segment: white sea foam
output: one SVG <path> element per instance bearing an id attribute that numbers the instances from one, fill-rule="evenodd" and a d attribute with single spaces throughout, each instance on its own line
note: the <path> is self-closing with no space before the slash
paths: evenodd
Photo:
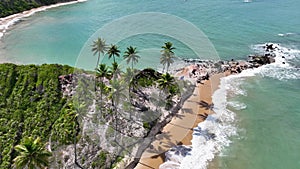
<path id="1" fill-rule="evenodd" d="M 235 109 L 236 110 L 242 110 L 247 108 L 247 105 L 241 102 L 237 101 L 231 101 L 227 103 L 227 105 Z"/>
<path id="2" fill-rule="evenodd" d="M 230 106 L 237 110 L 241 110 L 248 107 L 243 103 L 235 101 L 228 102 L 226 97 L 233 97 L 239 95 L 247 95 L 246 91 L 241 88 L 245 78 L 258 75 L 270 77 L 281 80 L 286 79 L 300 79 L 300 70 L 294 67 L 289 63 L 300 56 L 300 51 L 295 49 L 290 49 L 276 44 L 277 49 L 269 53 L 275 54 L 275 63 L 262 66 L 258 68 L 243 70 L 240 74 L 232 75 L 222 78 L 221 77 L 219 89 L 215 91 L 212 97 L 212 102 L 213 100 L 215 114 L 209 115 L 205 121 L 198 124 L 198 125 L 194 130 L 192 142 L 192 151 L 185 156 L 176 156 L 176 162 L 170 160 L 161 165 L 160 169 L 169 168 L 175 169 L 179 168 L 184 169 L 206 169 L 209 162 L 214 158 L 217 153 L 221 153 L 221 149 L 231 144 L 230 138 L 235 135 L 237 135 L 237 128 L 235 125 L 235 113 L 227 109 L 227 106 Z M 266 44 L 254 45 L 252 49 L 259 51 L 259 53 L 264 54 L 266 50 L 262 47 Z"/>
<path id="3" fill-rule="evenodd" d="M 274 54 L 275 58 L 275 63 L 270 64 L 262 66 L 252 71 L 253 74 L 259 74 L 262 76 L 269 77 L 281 80 L 298 79 L 300 79 L 300 71 L 299 67 L 294 67 L 292 63 L 299 59 L 300 59 L 300 50 L 296 49 L 292 49 L 287 47 L 280 46 L 279 44 L 275 44 L 276 48 L 274 51 L 268 53 Z M 265 44 L 254 45 L 253 48 L 254 50 L 260 53 L 264 53 L 264 49 L 263 47 Z"/>
<path id="4" fill-rule="evenodd" d="M 3 18 L 0 18 L 0 39 L 3 37 L 8 28 L 12 26 L 18 22 L 22 20 L 21 19 L 28 17 L 38 12 L 44 11 L 49 9 L 52 8 L 53 8 L 66 5 L 74 4 L 80 2 L 84 2 L 88 0 L 76 0 L 78 1 L 74 1 L 68 2 L 55 4 L 47 6 L 43 6 L 38 8 L 36 8 L 26 11 L 16 14 L 11 15 Z"/>
<path id="5" fill-rule="evenodd" d="M 195 168 L 200 169 L 205 169 L 210 161 L 214 158 L 215 154 L 220 152 L 224 147 L 229 145 L 231 142 L 229 138 L 232 136 L 237 134 L 237 130 L 234 124 L 235 114 L 226 108 L 227 102 L 228 82 L 230 82 L 228 77 L 224 77 L 226 78 L 221 78 L 220 87 L 217 91 L 214 92 L 212 99 L 214 104 L 214 108 L 215 114 L 209 115 L 207 119 L 203 122 L 198 124 L 198 125 L 194 130 L 192 142 L 192 146 L 193 148 L 190 154 L 183 159 L 180 168 L 185 169 Z"/>
<path id="6" fill-rule="evenodd" d="M 212 97 L 212 100 L 214 104 L 214 110 L 215 114 L 209 115 L 205 121 L 198 124 L 198 126 L 194 129 L 192 143 L 192 150 L 184 155 L 177 154 L 171 151 L 167 152 L 166 155 L 168 157 L 167 161 L 160 166 L 160 169 L 165 169 L 169 168 L 176 169 L 180 168 L 183 169 L 205 169 L 210 161 L 214 158 L 215 154 L 220 152 L 224 147 L 229 145 L 231 142 L 229 138 L 232 136 L 237 134 L 237 129 L 234 124 L 235 118 L 235 113 L 227 109 L 227 97 L 228 91 L 236 94 L 240 93 L 235 90 L 231 91 L 231 89 L 236 89 L 231 85 L 234 85 L 233 77 L 230 76 L 222 78 L 221 77 L 219 89 L 215 91 Z"/>
<path id="7" fill-rule="evenodd" d="M 280 33 L 276 35 L 283 37 L 292 35 L 296 35 L 296 33 L 292 33 L 288 32 L 290 33 Z"/>
<path id="8" fill-rule="evenodd" d="M 253 1 L 251 0 L 244 0 L 245 3 L 249 3 Z"/>

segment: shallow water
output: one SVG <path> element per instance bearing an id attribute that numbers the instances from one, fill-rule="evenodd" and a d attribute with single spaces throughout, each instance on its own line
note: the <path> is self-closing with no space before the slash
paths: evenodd
<path id="1" fill-rule="evenodd" d="M 55 62 L 74 65 L 81 49 L 90 36 L 96 31 L 104 25 L 112 21 L 121 17 L 140 12 L 159 12 L 171 14 L 187 20 L 202 30 L 212 42 L 216 49 L 222 59 L 239 58 L 243 58 L 251 52 L 251 45 L 268 42 L 278 42 L 299 47 L 299 30 L 300 22 L 298 18 L 299 14 L 298 6 L 300 2 L 296 0 L 256 1 L 247 4 L 240 0 L 219 0 L 211 2 L 195 0 L 183 1 L 185 0 L 148 1 L 127 0 L 125 1 L 89 0 L 88 2 L 55 8 L 47 11 L 36 14 L 15 26 L 1 41 L 1 53 L 0 60 L 6 60 L 18 62 L 31 63 Z M 149 36 L 146 38 L 140 38 L 126 39 L 128 43 L 136 45 L 141 50 L 149 48 L 154 46 L 158 48 L 166 41 L 164 36 Z M 177 49 L 177 55 L 184 57 L 194 57 L 192 52 L 184 51 L 187 50 L 182 44 L 174 42 Z"/>
<path id="2" fill-rule="evenodd" d="M 243 84 L 243 88 L 247 91 L 247 96 L 241 96 L 230 99 L 247 104 L 247 108 L 242 110 L 233 109 L 238 115 L 237 122 L 239 129 L 239 136 L 232 139 L 233 143 L 222 152 L 222 156 L 215 160 L 214 167 L 211 168 L 220 168 L 229 169 L 236 168 L 253 169 L 264 168 L 277 169 L 284 168 L 297 169 L 300 165 L 299 159 L 300 145 L 300 127 L 298 122 L 300 117 L 300 113 L 298 103 L 300 99 L 300 84 L 299 80 L 290 80 L 288 83 L 274 79 L 268 78 L 256 77 L 249 79 Z"/>

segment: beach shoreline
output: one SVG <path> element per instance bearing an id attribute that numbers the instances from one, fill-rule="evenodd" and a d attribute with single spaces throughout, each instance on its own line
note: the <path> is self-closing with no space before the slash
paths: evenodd
<path id="1" fill-rule="evenodd" d="M 155 141 L 151 145 L 153 146 L 147 149 L 144 153 L 139 163 L 134 169 L 158 169 L 160 165 L 165 162 L 164 158 L 164 153 L 172 147 L 176 145 L 183 145 L 190 146 L 193 144 L 191 143 L 193 136 L 193 128 L 197 127 L 198 124 L 204 121 L 206 116 L 215 113 L 209 108 L 213 105 L 212 100 L 212 96 L 215 91 L 219 88 L 221 78 L 226 76 L 226 73 L 219 73 L 211 76 L 210 79 L 205 81 L 201 84 L 199 84 L 195 87 L 193 95 L 187 100 L 185 102 L 179 113 L 180 118 L 175 116 L 170 123 L 167 124 L 163 129 L 161 135 L 165 134 L 168 135 L 168 140 L 162 136 L 157 136 Z M 151 149 L 160 150 L 158 153 L 151 151 Z M 189 112 L 182 110 L 190 110 Z"/>
<path id="2" fill-rule="evenodd" d="M 233 60 L 225 62 L 220 60 L 220 69 L 213 67 L 216 65 L 208 61 L 204 64 L 201 61 L 197 63 L 197 60 L 186 60 L 190 65 L 180 70 L 173 75 L 181 79 L 191 80 L 196 86 L 191 97 L 186 100 L 176 116 L 161 130 L 161 134 L 158 134 L 155 139 L 151 144 L 144 152 L 138 164 L 135 168 L 138 169 L 150 169 L 179 168 L 186 154 L 192 151 L 194 143 L 199 142 L 199 139 L 194 140 L 193 136 L 195 131 L 199 132 L 205 135 L 205 131 L 199 126 L 208 121 L 205 119 L 216 113 L 213 111 L 214 105 L 213 99 L 214 93 L 220 88 L 221 90 L 221 78 L 235 74 L 239 74 L 243 71 L 249 69 L 254 69 L 263 65 L 273 63 L 274 59 L 270 54 L 262 56 L 249 56 L 248 61 L 235 61 Z M 268 53 L 268 49 L 273 50 L 277 50 L 278 46 L 271 44 L 265 44 L 264 48 Z M 208 159 L 212 159 L 210 155 Z M 206 137 L 210 137 L 208 134 Z M 178 152 L 177 154 L 173 152 Z"/>
<path id="3" fill-rule="evenodd" d="M 44 11 L 49 9 L 58 7 L 62 6 L 69 5 L 73 4 L 88 1 L 86 0 L 75 0 L 73 1 L 67 2 L 54 4 L 47 6 L 43 6 L 36 8 L 31 9 L 26 11 L 21 12 L 16 14 L 10 15 L 6 17 L 0 18 L 0 39 L 3 37 L 8 29 L 17 23 L 22 19 L 33 15 L 34 14 L 38 12 Z"/>

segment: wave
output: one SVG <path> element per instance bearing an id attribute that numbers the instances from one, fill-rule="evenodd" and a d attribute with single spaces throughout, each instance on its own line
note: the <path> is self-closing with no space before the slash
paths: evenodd
<path id="1" fill-rule="evenodd" d="M 231 101 L 227 103 L 227 105 L 235 109 L 236 110 L 243 110 L 247 108 L 247 105 L 244 103 L 236 101 Z"/>
<path id="2" fill-rule="evenodd" d="M 251 0 L 245 0 L 243 2 L 245 3 L 249 3 L 253 1 Z"/>
<path id="3" fill-rule="evenodd" d="M 227 98 L 228 86 L 233 83 L 228 83 L 230 80 L 229 76 L 227 77 L 221 78 L 219 89 L 215 91 L 212 97 L 212 100 L 214 104 L 214 109 L 215 114 L 209 115 L 205 121 L 198 124 L 198 125 L 194 130 L 192 142 L 192 150 L 190 154 L 183 159 L 180 168 L 185 169 L 196 168 L 201 169 L 205 169 L 210 161 L 214 158 L 215 154 L 220 152 L 225 146 L 229 146 L 231 142 L 229 138 L 237 134 L 237 129 L 234 124 L 235 120 L 235 113 L 227 109 Z"/>
<path id="4" fill-rule="evenodd" d="M 296 33 L 292 33 L 288 32 L 290 33 L 280 33 L 276 35 L 283 37 L 294 35 L 296 35 Z"/>
<path id="5" fill-rule="evenodd" d="M 274 44 L 275 50 L 267 52 L 275 57 L 275 62 L 271 64 L 262 66 L 258 68 L 244 70 L 239 74 L 231 75 L 220 79 L 219 89 L 215 91 L 212 96 L 212 100 L 214 104 L 214 109 L 215 114 L 209 115 L 205 121 L 198 124 L 198 126 L 194 129 L 192 141 L 192 150 L 185 154 L 185 156 L 179 156 L 175 154 L 171 154 L 172 159 L 176 159 L 176 164 L 174 161 L 170 160 L 164 163 L 160 168 L 175 168 L 188 169 L 192 168 L 197 169 L 206 169 L 209 162 L 214 158 L 216 154 L 221 153 L 223 148 L 230 145 L 231 142 L 230 137 L 238 135 L 238 129 L 236 126 L 236 116 L 234 112 L 229 110 L 228 107 L 231 107 L 236 110 L 242 110 L 247 108 L 246 104 L 236 101 L 228 101 L 227 98 L 232 98 L 239 95 L 247 96 L 247 91 L 242 88 L 246 78 L 259 75 L 265 77 L 271 77 L 279 80 L 300 79 L 300 70 L 291 64 L 297 59 L 299 59 L 300 54 L 300 50 L 284 47 L 278 44 Z M 270 44 L 259 44 L 253 46 L 253 50 L 261 54 L 266 54 L 266 49 L 263 47 Z"/>
<path id="6" fill-rule="evenodd" d="M 275 44 L 273 45 L 277 48 L 273 51 L 269 52 L 271 55 L 275 56 L 275 63 L 269 64 L 270 65 L 265 65 L 256 69 L 251 72 L 253 75 L 258 74 L 264 77 L 270 77 L 275 79 L 282 80 L 300 79 L 300 50 L 282 46 L 279 44 Z M 265 54 L 265 50 L 264 48 L 265 44 L 259 44 L 253 46 L 253 50 L 261 54 Z"/>
<path id="7" fill-rule="evenodd" d="M 35 8 L 30 10 L 15 14 L 2 18 L 0 18 L 0 39 L 4 36 L 9 27 L 10 27 L 21 21 L 22 19 L 30 16 L 38 12 L 44 11 L 49 9 L 52 8 L 73 4 L 81 2 L 84 2 L 88 0 L 77 0 L 75 1 L 74 1 L 62 3 L 55 4 L 47 6 L 43 6 L 38 8 Z"/>

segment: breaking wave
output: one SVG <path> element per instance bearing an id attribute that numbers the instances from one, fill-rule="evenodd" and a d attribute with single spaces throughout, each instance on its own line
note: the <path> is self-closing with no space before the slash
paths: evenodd
<path id="1" fill-rule="evenodd" d="M 212 99 L 214 106 L 213 111 L 214 109 L 215 114 L 209 115 L 205 121 L 198 124 L 198 126 L 194 129 L 191 150 L 183 155 L 178 156 L 176 153 L 168 153 L 169 159 L 176 159 L 176 162 L 171 160 L 166 162 L 159 168 L 168 168 L 168 163 L 173 169 L 177 168 L 186 169 L 194 168 L 192 169 L 206 169 L 210 161 L 214 158 L 216 154 L 221 153 L 223 148 L 231 144 L 231 136 L 238 136 L 238 129 L 236 125 L 236 114 L 227 108 L 232 108 L 235 110 L 242 110 L 247 108 L 247 104 L 236 101 L 228 101 L 228 98 L 232 98 L 240 95 L 247 96 L 247 91 L 242 88 L 242 86 L 247 78 L 247 77 L 258 76 L 273 78 L 280 80 L 300 79 L 300 73 L 299 64 L 295 64 L 300 55 L 300 50 L 287 48 L 279 45 L 280 44 L 274 44 L 274 50 L 267 52 L 264 46 L 271 44 L 267 44 L 259 44 L 253 46 L 253 50 L 260 54 L 270 53 L 275 58 L 275 62 L 271 64 L 262 66 L 258 68 L 245 70 L 238 74 L 221 78 L 220 82 L 219 89 L 214 92 Z"/>

